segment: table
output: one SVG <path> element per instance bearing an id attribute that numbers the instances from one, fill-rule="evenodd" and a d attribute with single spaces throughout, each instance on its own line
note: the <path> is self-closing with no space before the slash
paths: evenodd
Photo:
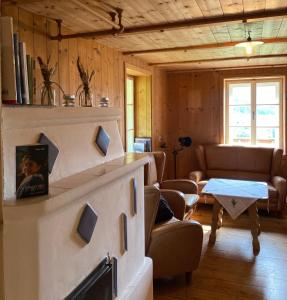
<path id="1" fill-rule="evenodd" d="M 222 222 L 223 208 L 225 208 L 232 218 L 235 219 L 247 208 L 251 223 L 251 232 L 253 240 L 252 242 L 254 255 L 258 255 L 260 251 L 260 244 L 258 238 L 261 232 L 260 227 L 259 218 L 257 210 L 256 201 L 260 199 L 268 199 L 268 190 L 266 182 L 253 181 L 212 178 L 208 182 L 203 189 L 201 193 L 204 194 L 211 194 L 214 198 L 211 232 L 209 240 L 209 244 L 214 244 L 216 240 L 216 230 L 222 226 Z"/>

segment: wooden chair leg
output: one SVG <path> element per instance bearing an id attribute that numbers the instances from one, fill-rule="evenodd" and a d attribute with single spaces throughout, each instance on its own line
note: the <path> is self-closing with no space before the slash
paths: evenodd
<path id="1" fill-rule="evenodd" d="M 189 285 L 192 281 L 192 272 L 186 272 L 185 274 L 185 278 L 186 284 L 188 284 Z"/>
<path id="2" fill-rule="evenodd" d="M 184 217 L 185 220 L 190 220 L 192 215 L 193 211 L 192 209 L 187 209 L 187 210 Z"/>

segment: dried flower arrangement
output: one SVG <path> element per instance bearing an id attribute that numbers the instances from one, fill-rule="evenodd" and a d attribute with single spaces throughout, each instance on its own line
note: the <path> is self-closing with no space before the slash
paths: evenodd
<path id="1" fill-rule="evenodd" d="M 76 96 L 81 88 L 83 88 L 82 89 L 79 94 L 80 104 L 82 106 L 89 106 L 89 107 L 93 105 L 93 97 L 91 93 L 90 86 L 91 79 L 92 79 L 95 73 L 95 71 L 93 70 L 90 75 L 87 69 L 86 71 L 80 61 L 80 57 L 78 57 L 77 62 L 77 66 L 78 70 L 82 83 L 79 87 L 76 93 Z"/>
<path id="2" fill-rule="evenodd" d="M 57 85 L 64 94 L 63 90 L 60 86 L 60 85 L 55 82 L 51 80 L 56 70 L 57 66 L 57 64 L 56 63 L 54 67 L 49 67 L 50 61 L 50 56 L 48 57 L 46 65 L 43 61 L 42 58 L 38 56 L 37 58 L 40 66 L 42 76 L 44 80 L 42 89 L 41 90 L 41 104 L 43 105 L 47 105 L 54 106 L 55 104 L 55 90 L 53 86 L 53 85 Z"/>

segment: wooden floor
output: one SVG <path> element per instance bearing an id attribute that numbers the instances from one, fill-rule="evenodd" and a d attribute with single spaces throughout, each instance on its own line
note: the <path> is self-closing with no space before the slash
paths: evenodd
<path id="1" fill-rule="evenodd" d="M 207 243 L 208 241 L 210 226 L 204 226 L 205 233 L 202 259 L 198 270 L 193 273 L 193 280 L 191 285 L 186 285 L 183 277 L 155 281 L 154 288 L 155 300 L 245 300 L 249 299 L 256 300 L 283 300 L 287 299 L 287 217 L 280 219 L 266 215 L 261 215 L 260 220 L 262 232 L 259 238 L 261 246 L 261 251 L 257 257 L 253 257 L 251 234 L 249 230 L 249 220 L 247 215 L 243 215 L 233 222 L 225 213 L 223 221 L 223 226 L 217 233 L 217 239 L 214 247 L 208 247 Z M 204 224 L 210 225 L 211 219 L 211 208 L 205 205 L 198 208 L 197 212 L 194 214 L 194 218 Z"/>

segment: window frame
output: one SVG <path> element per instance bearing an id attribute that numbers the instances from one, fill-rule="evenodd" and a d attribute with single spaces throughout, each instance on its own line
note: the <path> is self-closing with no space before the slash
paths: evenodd
<path id="1" fill-rule="evenodd" d="M 230 84 L 251 83 L 251 105 L 250 103 L 251 111 L 251 143 L 247 146 L 255 146 L 268 147 L 268 145 L 260 144 L 256 144 L 256 128 L 257 130 L 256 121 L 256 105 L 257 107 L 256 98 L 256 83 L 275 82 L 279 82 L 279 143 L 278 147 L 285 149 L 285 104 L 283 100 L 284 99 L 285 77 L 283 76 L 274 76 L 272 77 L 265 77 L 243 78 L 228 78 L 224 79 L 224 143 L 231 145 L 233 144 L 229 140 L 229 86 Z M 234 144 L 236 145 L 246 145 L 244 144 Z"/>
<path id="2" fill-rule="evenodd" d="M 135 138 L 135 76 L 129 75 L 127 73 L 125 83 L 126 92 L 125 101 L 125 149 L 127 153 L 129 151 L 129 147 L 128 142 L 129 142 L 128 137 L 128 133 L 129 131 L 133 131 L 133 135 Z M 128 80 L 131 80 L 133 83 L 133 102 L 132 104 L 128 104 L 127 93 L 128 93 L 127 88 L 127 84 Z M 127 127 L 128 119 L 128 115 L 127 110 L 128 106 L 132 106 L 133 108 L 133 129 L 128 129 Z"/>

